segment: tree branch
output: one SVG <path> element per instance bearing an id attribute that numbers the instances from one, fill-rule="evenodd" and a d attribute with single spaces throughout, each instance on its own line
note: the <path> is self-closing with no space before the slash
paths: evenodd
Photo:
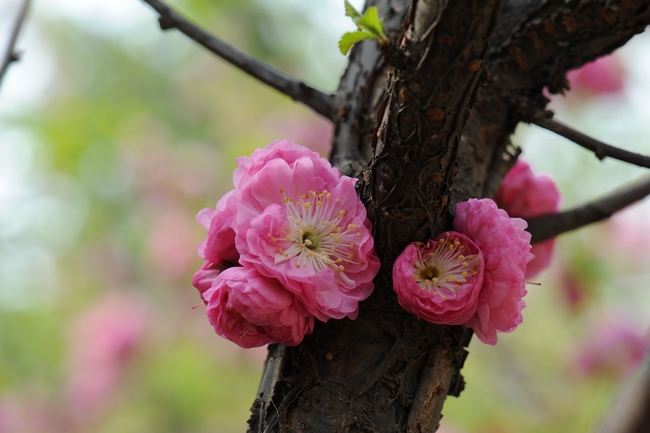
<path id="1" fill-rule="evenodd" d="M 328 119 L 333 120 L 337 111 L 332 97 L 296 79 L 237 50 L 186 20 L 161 0 L 142 0 L 159 13 L 159 22 L 162 30 L 176 29 L 205 48 L 253 77 L 297 101 L 311 108 Z"/>
<path id="2" fill-rule="evenodd" d="M 646 168 L 650 168 L 650 157 L 645 155 L 635 153 L 609 145 L 580 132 L 552 119 L 542 118 L 537 118 L 530 121 L 532 123 L 566 138 L 571 141 L 593 152 L 600 161 L 608 157 Z"/>
<path id="3" fill-rule="evenodd" d="M 528 225 L 528 230 L 532 235 L 532 242 L 536 243 L 608 218 L 616 212 L 650 195 L 650 177 L 646 177 L 605 197 L 574 209 L 556 214 L 546 215 L 534 218 L 527 219 Z"/>
<path id="4" fill-rule="evenodd" d="M 0 65 L 0 85 L 9 66 L 14 61 L 18 60 L 19 56 L 15 50 L 15 46 L 30 4 L 30 0 L 23 0 L 20 5 L 19 10 L 10 33 L 10 37 L 8 42 L 2 55 L 2 62 Z"/>

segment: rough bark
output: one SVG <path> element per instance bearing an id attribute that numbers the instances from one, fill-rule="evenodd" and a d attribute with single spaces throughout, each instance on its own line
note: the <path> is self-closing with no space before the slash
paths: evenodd
<path id="1" fill-rule="evenodd" d="M 360 177 L 359 190 L 374 225 L 374 234 L 382 265 L 373 295 L 361 304 L 359 319 L 321 323 L 297 348 L 272 345 L 249 425 L 250 432 L 435 432 L 446 395 L 458 395 L 464 386 L 460 372 L 472 332 L 461 326 L 450 327 L 427 324 L 400 309 L 391 286 L 391 266 L 397 254 L 411 241 L 425 239 L 449 227 L 449 205 L 466 198 L 492 196 L 511 162 L 503 153 L 516 154 L 507 141 L 519 121 L 538 116 L 547 103 L 541 92 L 544 85 L 557 92 L 566 86 L 565 72 L 614 50 L 650 23 L 650 0 L 528 0 L 509 0 L 503 9 L 499 0 L 412 1 L 402 0 L 369 0 L 368 5 L 378 5 L 388 36 L 397 43 L 382 53 L 374 42 L 365 42 L 354 49 L 336 97 L 339 105 L 332 160 L 345 174 Z"/>

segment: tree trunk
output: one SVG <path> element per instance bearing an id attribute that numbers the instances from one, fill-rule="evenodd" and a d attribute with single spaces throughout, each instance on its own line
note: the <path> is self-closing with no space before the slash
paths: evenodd
<path id="1" fill-rule="evenodd" d="M 541 93 L 545 86 L 553 93 L 566 89 L 566 72 L 616 49 L 650 23 L 650 0 L 369 0 L 366 6 L 376 5 L 385 21 L 385 32 L 395 43 L 381 52 L 375 41 L 367 41 L 355 47 L 335 98 L 339 106 L 331 161 L 345 174 L 359 176 L 358 191 L 367 207 L 382 268 L 375 280 L 375 292 L 360 305 L 359 319 L 317 323 L 316 330 L 297 347 L 272 345 L 249 423 L 249 432 L 432 432 L 437 429 L 446 395 L 458 396 L 464 385 L 460 373 L 472 333 L 466 327 L 433 325 L 416 318 L 399 307 L 392 286 L 391 270 L 394 259 L 410 241 L 424 241 L 449 228 L 455 204 L 471 197 L 492 197 L 515 158 L 503 157 L 510 150 L 509 137 L 518 123 L 543 114 L 547 101 Z"/>

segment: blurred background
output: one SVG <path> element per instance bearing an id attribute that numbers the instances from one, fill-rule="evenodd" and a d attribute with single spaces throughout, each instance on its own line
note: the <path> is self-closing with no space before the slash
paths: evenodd
<path id="1" fill-rule="evenodd" d="M 289 139 L 328 155 L 332 132 L 328 122 L 236 70 L 175 31 L 160 32 L 154 12 L 138 0 L 36 0 L 16 48 L 24 51 L 21 61 L 12 65 L 0 89 L 0 433 L 163 432 L 229 433 L 243 431 L 261 374 L 266 349 L 244 350 L 215 335 L 207 321 L 190 277 L 201 264 L 195 249 L 206 233 L 195 221 L 196 212 L 213 205 L 229 189 L 236 158 L 277 139 Z M 460 399 L 449 398 L 442 423 L 444 431 L 460 433 L 591 432 L 635 375 L 648 347 L 650 320 L 650 203 L 646 200 L 605 223 L 560 238 L 553 266 L 539 277 L 540 286 L 530 286 L 524 323 L 514 333 L 500 336 L 496 348 L 472 341 L 464 373 L 468 384 Z M 327 91 L 334 91 L 347 61 L 337 50 L 338 36 L 355 26 L 344 17 L 343 1 L 259 0 L 175 0 L 172 5 L 203 27 L 247 53 Z M 618 52 L 571 75 L 573 90 L 564 97 L 554 95 L 552 105 L 561 120 L 608 143 L 650 154 L 650 35 L 641 34 Z M 641 169 L 614 161 L 599 162 L 592 154 L 540 128 L 520 126 L 514 140 L 536 172 L 549 174 L 559 183 L 565 209 L 594 198 L 644 174 Z M 4 44 L 19 1 L 0 0 L 0 44 Z M 362 0 L 350 2 L 360 9 Z"/>

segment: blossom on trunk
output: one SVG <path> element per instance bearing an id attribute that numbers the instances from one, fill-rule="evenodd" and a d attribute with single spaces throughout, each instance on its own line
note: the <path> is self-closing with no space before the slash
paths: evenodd
<path id="1" fill-rule="evenodd" d="M 535 176 L 527 163 L 519 159 L 504 178 L 495 198 L 497 205 L 513 217 L 523 218 L 534 217 L 547 214 L 557 213 L 559 209 L 560 194 L 553 180 L 545 175 Z M 534 277 L 550 265 L 554 251 L 555 239 L 550 239 L 533 245 L 531 252 L 536 256 L 526 267 L 526 278 L 529 279 Z"/>
<path id="2" fill-rule="evenodd" d="M 365 208 L 357 196 L 354 185 L 357 180 L 341 176 L 332 168 L 327 160 L 302 157 L 289 164 L 285 159 L 272 159 L 247 180 L 241 192 L 235 220 L 236 243 L 242 265 L 254 267 L 263 275 L 277 279 L 303 303 L 308 311 L 324 322 L 330 318 L 357 317 L 358 302 L 368 297 L 374 288 L 372 281 L 379 268 L 379 262 L 374 253 L 374 244 Z"/>
<path id="3" fill-rule="evenodd" d="M 221 272 L 210 289 L 202 294 L 207 304 L 206 313 L 210 322 L 218 334 L 244 348 L 258 347 L 275 341 L 290 346 L 299 344 L 305 335 L 311 332 L 314 326 L 314 318 L 300 308 L 300 304 L 295 302 L 294 295 L 282 287 L 277 280 L 260 275 L 256 270 L 242 267 L 232 267 Z"/>
<path id="4" fill-rule="evenodd" d="M 444 233 L 424 244 L 417 242 L 411 243 L 396 260 L 393 269 L 393 284 L 401 307 L 419 317 L 436 324 L 457 325 L 464 324 L 473 329 L 482 342 L 494 345 L 497 341 L 497 332 L 511 332 L 522 322 L 521 310 L 526 306 L 522 299 L 526 293 L 524 276 L 527 263 L 534 257 L 530 252 L 530 234 L 524 230 L 527 225 L 523 219 L 511 218 L 490 199 L 471 199 L 457 205 L 454 226 L 455 232 Z"/>
<path id="5" fill-rule="evenodd" d="M 374 252 L 374 244 L 365 208 L 354 191 L 356 180 L 340 174 L 328 161 L 314 152 L 285 140 L 272 143 L 263 149 L 257 149 L 251 157 L 237 158 L 238 166 L 233 175 L 234 189 L 218 202 L 215 210 L 205 208 L 196 218 L 208 231 L 207 239 L 199 246 L 199 255 L 206 260 L 192 280 L 207 304 L 207 314 L 218 333 L 243 347 L 259 346 L 272 341 L 295 346 L 313 327 L 314 317 L 322 321 L 347 317 L 354 319 L 358 313 L 358 303 L 369 296 L 374 287 L 372 281 L 379 269 L 379 261 Z M 255 314 L 256 304 L 244 302 L 256 293 L 255 284 L 261 284 L 269 290 L 268 295 L 281 304 L 283 311 L 301 312 L 302 316 L 292 316 L 292 320 L 261 320 L 265 313 Z M 310 322 L 297 326 L 295 321 Z"/>
<path id="6" fill-rule="evenodd" d="M 487 199 L 471 199 L 457 205 L 453 228 L 471 239 L 481 251 L 485 265 L 483 284 L 479 294 L 476 312 L 467 322 L 467 326 L 472 328 L 482 342 L 494 345 L 497 341 L 497 332 L 512 332 L 523 320 L 521 310 L 526 306 L 522 298 L 526 295 L 525 280 L 526 265 L 534 256 L 530 252 L 530 234 L 524 230 L 528 226 L 524 220 L 517 218 L 510 218 L 506 211 L 498 208 L 493 200 Z"/>
<path id="7" fill-rule="evenodd" d="M 424 244 L 419 242 L 410 243 L 396 260 L 393 269 L 393 285 L 398 297 L 398 302 L 404 309 L 425 320 L 432 323 L 450 325 L 458 325 L 466 323 L 476 312 L 478 297 L 483 283 L 484 261 L 479 249 L 468 237 L 456 232 L 447 232 Z"/>

